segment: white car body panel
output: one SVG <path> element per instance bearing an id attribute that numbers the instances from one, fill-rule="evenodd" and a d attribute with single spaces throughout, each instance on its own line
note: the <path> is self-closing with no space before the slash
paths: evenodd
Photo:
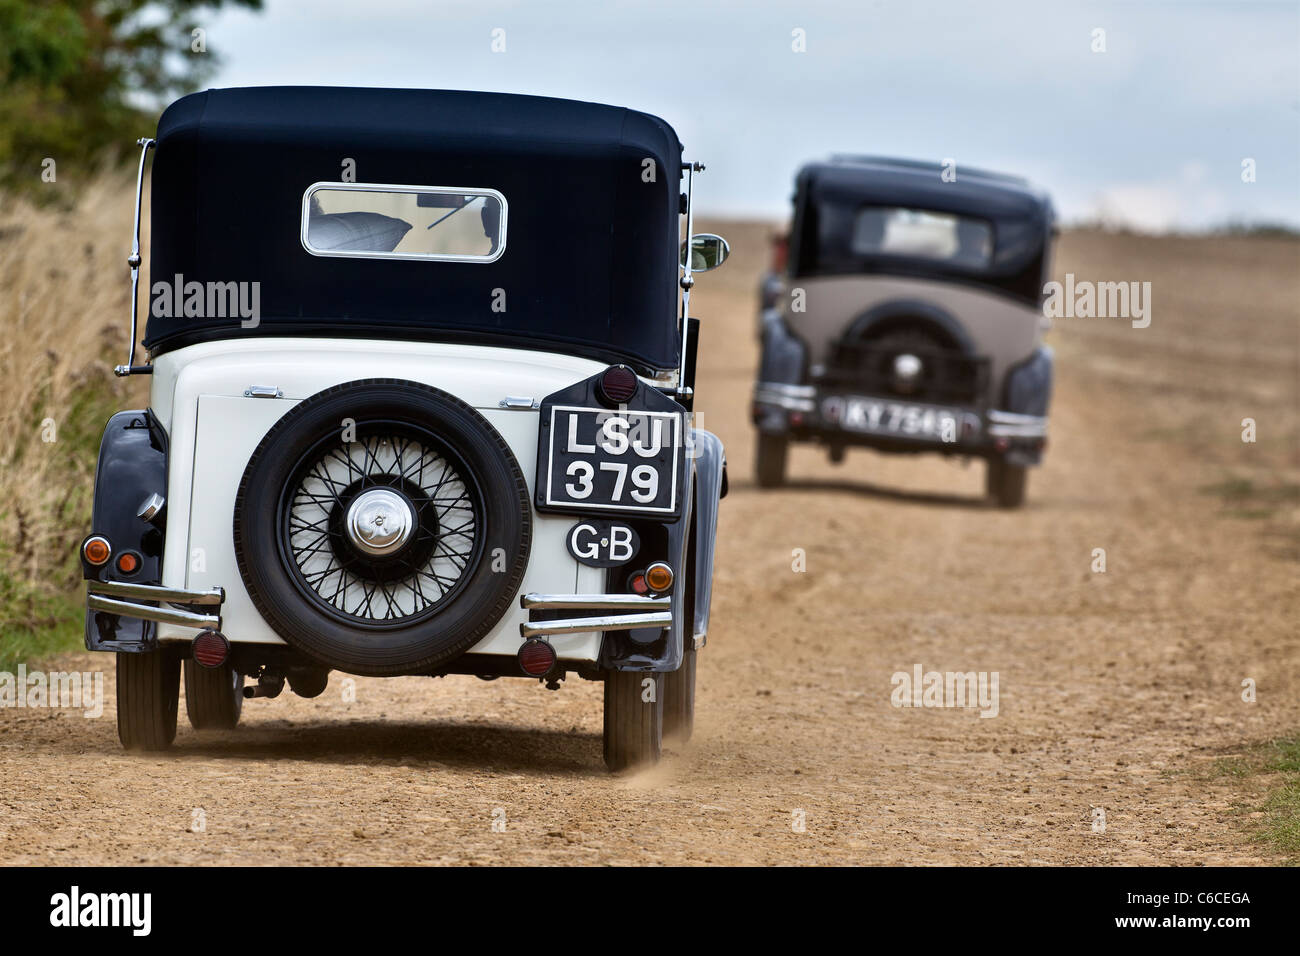
<path id="1" fill-rule="evenodd" d="M 227 591 L 222 613 L 223 632 L 233 643 L 284 644 L 256 610 L 239 573 L 233 546 L 233 508 L 238 487 L 250 456 L 269 429 L 295 404 L 331 386 L 366 378 L 404 379 L 438 387 L 476 408 L 507 442 L 527 479 L 530 495 L 534 491 L 539 411 L 500 407 L 506 396 L 536 400 L 606 368 L 603 363 L 556 353 L 446 344 L 338 339 L 259 339 L 251 332 L 249 338 L 195 345 L 159 356 L 154 366 L 151 406 L 169 435 L 168 515 L 161 584 L 192 589 L 219 586 Z M 531 554 L 520 592 L 605 593 L 604 572 L 578 564 L 568 553 L 564 539 L 576 517 L 534 515 Z M 519 627 L 529 615 L 516 603 L 470 653 L 515 655 L 521 642 Z M 602 636 L 585 632 L 552 639 L 561 660 L 595 661 Z M 159 624 L 161 640 L 192 640 L 193 629 Z M 246 397 L 249 386 L 275 386 L 282 392 L 279 398 Z"/>

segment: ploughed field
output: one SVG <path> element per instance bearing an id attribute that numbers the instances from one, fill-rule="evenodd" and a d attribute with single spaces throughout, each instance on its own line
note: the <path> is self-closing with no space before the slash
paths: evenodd
<path id="1" fill-rule="evenodd" d="M 699 412 L 728 445 L 732 494 L 723 502 L 712 626 L 699 668 L 697 734 L 650 771 L 611 777 L 601 763 L 601 687 L 574 678 L 558 693 L 524 680 L 356 679 L 354 702 L 344 701 L 339 674 L 321 699 L 248 700 L 237 732 L 197 735 L 184 720 L 170 755 L 125 755 L 115 739 L 111 657 L 81 654 L 45 664 L 48 669 L 104 670 L 109 700 L 101 719 L 53 710 L 0 710 L 0 863 L 106 863 L 1248 863 L 1275 858 L 1251 834 L 1261 787 L 1208 772 L 1220 759 L 1300 726 L 1297 459 L 1300 244 L 1276 239 L 1147 239 L 1076 232 L 1063 237 L 1053 272 L 1080 280 L 1152 282 L 1150 327 L 1137 330 L 1121 319 L 1060 319 L 1049 339 L 1058 351 L 1058 383 L 1046 466 L 1031 473 L 1027 508 L 1007 513 L 984 505 L 982 464 L 851 451 L 840 467 L 809 446 L 792 451 L 789 487 L 764 493 L 754 487 L 748 405 L 757 356 L 755 293 L 769 226 L 713 224 L 733 241 L 733 261 L 698 282 L 694 305 L 704 320 Z M 893 706 L 891 674 L 921 671 L 998 673 L 997 716 L 974 709 Z M 1245 417 L 1256 419 L 1257 443 L 1240 441 Z M 1241 700 L 1246 678 L 1255 681 L 1255 703 Z M 1097 549 L 1105 549 L 1106 572 L 1093 572 Z"/>

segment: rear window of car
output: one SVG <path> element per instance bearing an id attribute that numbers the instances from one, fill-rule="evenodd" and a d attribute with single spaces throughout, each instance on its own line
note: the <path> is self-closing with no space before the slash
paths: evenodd
<path id="1" fill-rule="evenodd" d="M 983 268 L 990 262 L 993 251 L 993 232 L 991 223 L 975 218 L 911 208 L 871 206 L 860 209 L 854 220 L 849 246 L 853 253 L 866 256 L 891 256 L 939 261 L 967 267 Z"/>
<path id="2" fill-rule="evenodd" d="M 504 253 L 506 243 L 507 205 L 505 197 L 495 189 L 467 187 L 413 186 L 349 183 L 317 183 L 308 188 L 303 197 L 301 239 L 306 252 L 321 256 L 472 262 L 493 262 Z"/>

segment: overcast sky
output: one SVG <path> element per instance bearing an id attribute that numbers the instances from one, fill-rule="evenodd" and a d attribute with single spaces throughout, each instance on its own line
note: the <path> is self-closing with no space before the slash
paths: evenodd
<path id="1" fill-rule="evenodd" d="M 700 208 L 709 214 L 784 216 L 794 173 L 802 162 L 834 152 L 873 153 L 967 164 L 1025 175 L 1049 190 L 1065 219 L 1104 215 L 1143 228 L 1199 228 L 1235 220 L 1300 222 L 1300 2 L 1151 2 L 1095 3 L 854 0 L 850 2 L 549 0 L 545 2 L 393 0 L 266 0 L 263 13 L 223 12 L 206 23 L 208 47 L 225 58 L 213 86 L 281 84 L 417 87 L 521 92 L 611 103 L 658 114 L 676 128 L 691 157 L 709 165 L 697 184 Z M 1256 182 L 1242 182 L 1242 162 L 1254 159 Z M 493 30 L 504 30 L 505 52 L 493 53 Z M 806 52 L 794 52 L 796 30 L 803 31 Z M 1104 31 L 1104 52 L 1093 52 L 1099 29 Z"/>

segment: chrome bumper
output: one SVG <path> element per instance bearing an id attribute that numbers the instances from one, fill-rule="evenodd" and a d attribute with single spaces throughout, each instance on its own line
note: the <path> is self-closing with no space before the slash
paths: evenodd
<path id="1" fill-rule="evenodd" d="M 1032 438 L 1045 437 L 1047 433 L 1048 419 L 1042 416 L 1035 416 L 990 409 L 986 414 L 988 422 L 987 433 L 995 437 L 1017 437 Z"/>
<path id="2" fill-rule="evenodd" d="M 755 402 L 779 407 L 787 410 L 809 412 L 815 411 L 816 388 L 812 386 L 797 385 L 781 383 L 760 382 L 756 385 L 753 398 Z"/>
<path id="3" fill-rule="evenodd" d="M 969 409 L 959 405 L 955 407 L 977 430 L 981 428 L 988 437 L 1027 438 L 1038 438 L 1047 436 L 1048 417 L 1020 414 L 991 408 L 981 417 Z M 820 394 L 815 386 L 765 382 L 759 382 L 754 389 L 753 401 L 757 404 L 775 407 L 788 411 L 817 412 Z M 898 401 L 907 402 L 904 397 Z"/>
<path id="4" fill-rule="evenodd" d="M 220 608 L 225 598 L 225 590 L 219 587 L 201 591 L 171 588 L 154 585 L 89 580 L 87 584 L 87 606 L 89 610 L 161 623 L 192 627 L 200 629 L 210 628 L 221 630 Z M 217 608 L 216 613 L 199 613 L 194 611 L 156 606 L 138 601 L 155 601 L 164 603 Z"/>
<path id="5" fill-rule="evenodd" d="M 630 594 L 562 595 L 529 593 L 521 596 L 520 606 L 528 610 L 579 610 L 608 612 L 597 616 L 567 618 L 524 623 L 519 626 L 523 638 L 542 637 L 576 633 L 613 631 L 632 628 L 667 627 L 672 623 L 672 596 L 648 597 Z"/>

